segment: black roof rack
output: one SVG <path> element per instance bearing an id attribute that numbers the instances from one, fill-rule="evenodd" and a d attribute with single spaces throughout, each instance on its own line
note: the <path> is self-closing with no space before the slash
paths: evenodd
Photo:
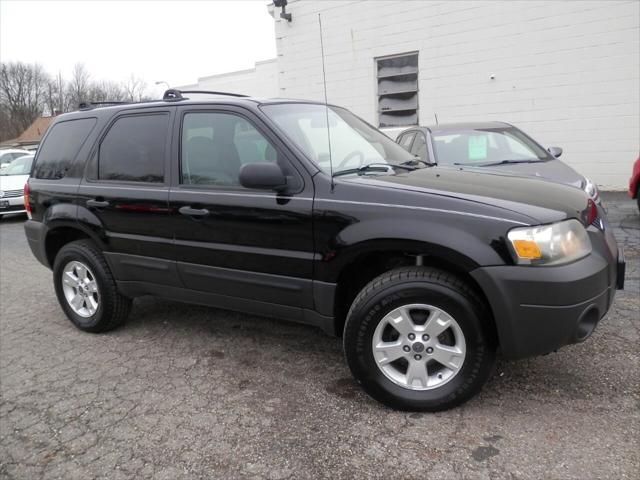
<path id="1" fill-rule="evenodd" d="M 86 110 L 91 109 L 97 106 L 110 105 L 115 105 L 128 104 L 132 102 L 122 101 L 101 101 L 99 102 L 80 102 L 78 106 L 79 110 Z"/>
<path id="2" fill-rule="evenodd" d="M 240 94 L 236 93 L 216 91 L 198 90 L 187 90 L 169 89 L 164 92 L 163 99 L 165 101 L 180 101 L 186 98 L 181 94 L 206 94 L 226 96 L 241 97 L 248 97 L 248 95 Z"/>

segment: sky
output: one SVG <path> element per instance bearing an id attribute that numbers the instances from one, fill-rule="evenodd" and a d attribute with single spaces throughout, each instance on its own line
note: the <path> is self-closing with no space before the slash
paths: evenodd
<path id="1" fill-rule="evenodd" d="M 274 58 L 276 54 L 273 18 L 267 13 L 268 0 L 256 1 L 243 0 L 227 1 L 50 1 L 0 0 L 0 58 L 2 62 L 17 61 L 40 64 L 52 75 L 61 74 L 68 79 L 75 63 L 83 62 L 94 80 L 123 81 L 132 74 L 146 81 L 150 92 L 158 93 L 164 90 L 165 85 L 155 87 L 155 81 L 167 81 L 172 87 L 194 83 L 200 77 L 253 67 L 256 61 Z"/>

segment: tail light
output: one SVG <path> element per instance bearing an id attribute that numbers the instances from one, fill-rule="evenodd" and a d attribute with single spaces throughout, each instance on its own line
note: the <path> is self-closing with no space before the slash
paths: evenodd
<path id="1" fill-rule="evenodd" d="M 32 217 L 32 211 L 30 203 L 30 195 L 29 184 L 27 181 L 24 186 L 23 192 L 24 196 L 24 203 L 25 209 L 27 213 L 28 218 L 31 219 Z"/>

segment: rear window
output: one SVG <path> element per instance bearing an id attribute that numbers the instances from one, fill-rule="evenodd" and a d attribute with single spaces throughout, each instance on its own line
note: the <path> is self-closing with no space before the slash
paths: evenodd
<path id="1" fill-rule="evenodd" d="M 92 130 L 96 123 L 96 118 L 86 118 L 84 119 L 70 120 L 54 124 L 47 135 L 43 144 L 40 148 L 34 172 L 34 177 L 40 179 L 59 179 L 64 177 L 67 171 L 71 166 L 76 156 Z"/>
<path id="2" fill-rule="evenodd" d="M 137 115 L 121 117 L 114 123 L 100 145 L 98 157 L 98 171 L 97 180 L 108 180 L 159 183 L 164 182 L 164 158 L 167 135 L 169 115 L 163 114 Z"/>

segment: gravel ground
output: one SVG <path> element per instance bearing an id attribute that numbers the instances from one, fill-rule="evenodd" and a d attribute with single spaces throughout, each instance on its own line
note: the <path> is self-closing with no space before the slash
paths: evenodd
<path id="1" fill-rule="evenodd" d="M 607 318 L 587 342 L 537 359 L 501 363 L 481 394 L 460 408 L 437 414 L 413 414 L 394 412 L 372 401 L 354 384 L 342 356 L 340 341 L 309 327 L 213 309 L 148 298 L 136 300 L 129 323 L 106 335 L 84 334 L 73 327 L 57 305 L 49 271 L 37 263 L 28 250 L 20 216 L 0 222 L 0 478 L 119 479 L 123 478 L 186 479 L 392 478 L 411 479 L 638 479 L 640 470 L 639 292 L 640 266 L 640 220 L 634 203 L 620 193 L 604 196 L 619 242 L 624 245 L 628 261 L 626 290 L 619 293 Z"/>

